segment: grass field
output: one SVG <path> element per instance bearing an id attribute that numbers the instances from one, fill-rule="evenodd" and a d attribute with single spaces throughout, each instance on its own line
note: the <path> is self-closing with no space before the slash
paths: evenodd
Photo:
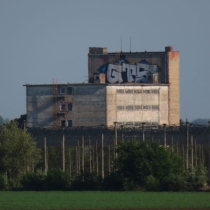
<path id="1" fill-rule="evenodd" d="M 210 208 L 210 193 L 202 192 L 181 192 L 177 193 L 171 192 L 96 192 L 64 192 L 60 191 L 40 192 L 12 192 L 7 191 L 3 192 L 0 192 L 0 210 L 9 210 L 13 209 L 17 210 L 30 210 L 35 209 L 39 210 L 44 209 L 96 209 L 104 208 L 102 209 L 113 208 L 201 208 Z"/>

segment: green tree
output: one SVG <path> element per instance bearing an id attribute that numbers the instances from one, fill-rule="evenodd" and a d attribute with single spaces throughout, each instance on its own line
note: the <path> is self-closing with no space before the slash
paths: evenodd
<path id="1" fill-rule="evenodd" d="M 6 173 L 9 181 L 12 187 L 17 187 L 17 186 L 22 175 L 25 174 L 29 167 L 30 166 L 40 160 L 40 153 L 39 149 L 36 148 L 36 143 L 33 139 L 31 135 L 25 130 L 22 130 L 18 128 L 18 124 L 15 122 L 10 122 L 10 123 L 3 126 L 0 131 L 0 168 L 1 172 Z"/>
<path id="2" fill-rule="evenodd" d="M 116 170 L 119 175 L 123 176 L 126 183 L 132 183 L 139 186 L 144 186 L 148 184 L 148 176 L 152 177 L 160 182 L 166 177 L 170 174 L 175 174 L 175 175 L 183 173 L 182 164 L 182 159 L 174 154 L 166 150 L 161 146 L 157 143 L 149 143 L 145 142 L 141 143 L 135 140 L 134 140 L 118 145 L 118 158 L 116 162 Z"/>

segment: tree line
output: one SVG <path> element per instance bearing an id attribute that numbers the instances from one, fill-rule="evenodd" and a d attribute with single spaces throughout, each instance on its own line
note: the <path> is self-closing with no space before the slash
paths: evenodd
<path id="1" fill-rule="evenodd" d="M 18 123 L 14 121 L 1 127 L 0 134 L 0 189 L 21 190 L 135 190 L 158 191 L 179 191 L 200 190 L 209 183 L 209 179 L 207 175 L 207 170 L 202 163 L 198 164 L 194 167 L 184 168 L 184 158 L 178 153 L 174 152 L 158 143 L 150 142 L 146 141 L 140 142 L 134 139 L 124 142 L 120 142 L 112 151 L 113 160 L 106 166 L 108 173 L 98 173 L 97 170 L 84 170 L 84 163 L 82 162 L 83 167 L 77 167 L 76 175 L 72 176 L 72 168 L 71 162 L 65 161 L 69 165 L 68 169 L 64 170 L 65 166 L 61 165 L 61 152 L 59 147 L 52 147 L 48 149 L 48 167 L 51 163 L 51 167 L 47 171 L 44 165 L 45 161 L 45 156 L 42 149 L 36 147 L 36 142 L 27 130 L 18 128 Z M 76 150 L 65 150 L 65 153 L 71 160 L 72 156 L 76 157 Z M 84 154 L 83 161 L 88 160 L 89 156 L 85 152 L 81 153 Z M 108 147 L 104 150 L 106 156 L 111 151 Z M 102 167 L 103 161 L 101 160 L 95 168 Z M 97 161 L 92 163 L 97 164 Z"/>

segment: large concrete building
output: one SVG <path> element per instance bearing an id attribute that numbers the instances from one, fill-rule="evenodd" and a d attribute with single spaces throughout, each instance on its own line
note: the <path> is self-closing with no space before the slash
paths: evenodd
<path id="1" fill-rule="evenodd" d="M 163 125 L 161 124 L 175 125 L 179 124 L 179 52 L 173 51 L 172 47 L 166 47 L 164 52 L 130 52 L 108 53 L 106 48 L 90 48 L 88 56 L 88 77 L 89 83 L 73 84 L 60 84 L 38 85 L 26 84 L 27 124 L 28 127 L 59 127 L 65 126 L 69 127 L 82 126 L 98 126 L 102 124 L 108 126 L 112 126 L 115 122 L 129 126 L 138 126 L 143 122 L 149 125 Z"/>

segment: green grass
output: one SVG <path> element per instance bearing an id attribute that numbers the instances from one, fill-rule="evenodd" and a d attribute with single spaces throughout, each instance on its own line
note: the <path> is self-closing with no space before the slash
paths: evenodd
<path id="1" fill-rule="evenodd" d="M 91 209 L 98 208 L 162 208 L 210 208 L 210 193 L 204 192 L 181 192 L 177 193 L 171 192 L 95 192 L 62 192 L 57 191 L 41 192 L 14 192 L 6 191 L 4 192 L 0 192 L 0 209 L 3 210 L 19 209 L 23 210 L 46 209 L 56 209 L 87 208 Z"/>

